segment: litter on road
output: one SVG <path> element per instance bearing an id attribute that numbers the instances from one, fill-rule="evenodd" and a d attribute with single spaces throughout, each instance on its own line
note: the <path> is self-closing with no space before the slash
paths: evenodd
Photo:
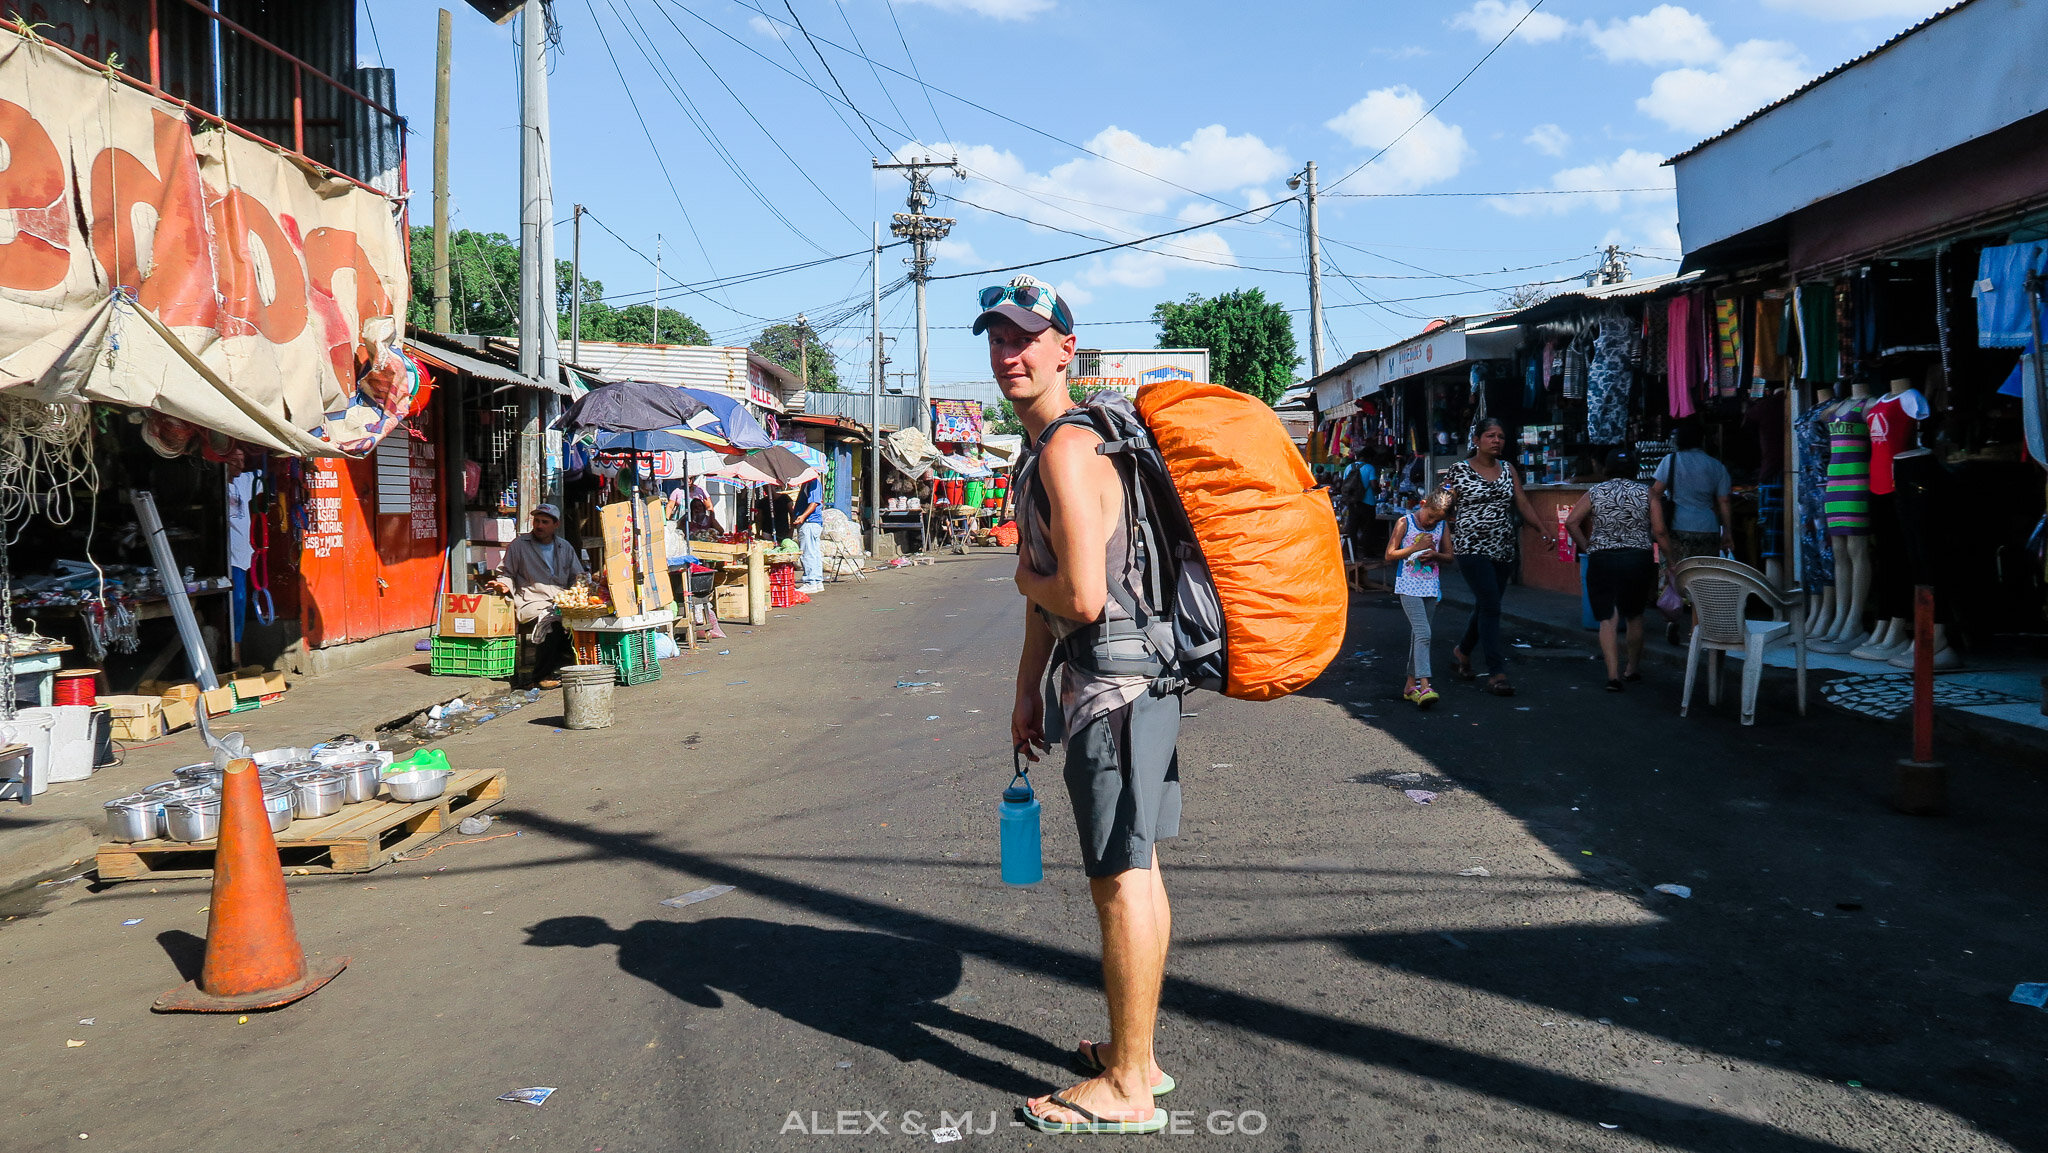
<path id="1" fill-rule="evenodd" d="M 1427 805 L 1431 803 L 1437 798 L 1438 794 L 1432 791 L 1416 789 L 1404 790 L 1404 795 L 1418 804 Z"/>
<path id="2" fill-rule="evenodd" d="M 1482 866 L 1476 866 L 1474 867 L 1458 870 L 1457 875 L 1463 877 L 1490 877 L 1491 875 L 1488 869 Z"/>
<path id="3" fill-rule="evenodd" d="M 716 885 L 697 890 L 681 895 L 660 901 L 661 905 L 677 908 L 683 907 L 711 899 L 734 891 L 735 885 Z"/>
<path id="4" fill-rule="evenodd" d="M 1654 885 L 1654 891 L 1668 894 L 1681 898 L 1691 898 L 1692 892 L 1689 886 L 1669 883 Z"/>
<path id="5" fill-rule="evenodd" d="M 529 1087 L 514 1090 L 498 1097 L 497 1100 L 540 1106 L 558 1089 L 554 1087 Z"/>
<path id="6" fill-rule="evenodd" d="M 2013 1002 L 2038 1008 L 2048 1009 L 2048 983 L 2020 983 L 2015 988 L 2009 999 Z"/>
<path id="7" fill-rule="evenodd" d="M 121 923 L 124 927 L 137 925 L 143 922 L 143 918 L 135 918 L 133 919 L 125 920 Z"/>

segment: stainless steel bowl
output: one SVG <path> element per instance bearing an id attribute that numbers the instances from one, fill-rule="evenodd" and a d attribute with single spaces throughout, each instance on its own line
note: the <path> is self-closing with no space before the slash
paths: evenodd
<path id="1" fill-rule="evenodd" d="M 432 799 L 440 796 L 445 792 L 451 772 L 443 770 L 413 770 L 384 776 L 383 783 L 393 800 L 408 803 Z"/>
<path id="2" fill-rule="evenodd" d="M 263 790 L 262 800 L 269 820 L 270 829 L 274 834 L 283 832 L 290 826 L 294 818 L 295 789 L 290 783 L 279 782 L 266 784 Z"/>
<path id="3" fill-rule="evenodd" d="M 292 791 L 294 817 L 300 819 L 323 817 L 339 811 L 344 803 L 345 780 L 336 772 L 311 772 L 293 776 L 289 781 Z"/>
<path id="4" fill-rule="evenodd" d="M 108 839 L 117 842 L 133 842 L 153 839 L 161 835 L 163 804 L 159 796 L 139 793 L 106 802 L 104 806 L 108 822 Z"/>
<path id="5" fill-rule="evenodd" d="M 375 757 L 336 762 L 328 766 L 328 770 L 340 776 L 344 783 L 343 804 L 353 804 L 371 800 L 377 795 L 381 781 L 382 762 Z"/>
<path id="6" fill-rule="evenodd" d="M 193 842 L 213 839 L 219 833 L 220 801 L 218 797 L 184 797 L 166 804 L 164 808 L 164 835 L 169 839 L 184 842 Z"/>

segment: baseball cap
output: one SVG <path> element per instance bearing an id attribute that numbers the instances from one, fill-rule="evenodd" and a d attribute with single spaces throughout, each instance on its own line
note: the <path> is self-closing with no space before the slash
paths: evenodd
<path id="1" fill-rule="evenodd" d="M 1018 275 L 1006 286 L 992 286 L 981 290 L 979 300 L 983 310 L 972 327 L 973 334 L 982 334 L 993 318 L 1002 317 L 1016 324 L 1026 332 L 1035 335 L 1052 326 L 1065 335 L 1073 334 L 1074 324 L 1070 309 L 1054 288 L 1028 275 Z"/>
<path id="2" fill-rule="evenodd" d="M 540 503 L 533 510 L 533 515 L 546 515 L 558 521 L 562 520 L 558 507 L 552 503 Z"/>

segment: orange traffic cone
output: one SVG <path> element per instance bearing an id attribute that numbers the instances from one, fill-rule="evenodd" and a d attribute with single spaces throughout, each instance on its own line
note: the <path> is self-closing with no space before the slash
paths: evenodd
<path id="1" fill-rule="evenodd" d="M 260 781 L 253 760 L 237 760 L 223 773 L 221 813 L 205 956 L 201 977 L 157 998 L 155 1011 L 237 1012 L 280 1007 L 312 994 L 349 964 L 346 956 L 309 966 L 294 928 L 277 847 L 265 812 Z"/>

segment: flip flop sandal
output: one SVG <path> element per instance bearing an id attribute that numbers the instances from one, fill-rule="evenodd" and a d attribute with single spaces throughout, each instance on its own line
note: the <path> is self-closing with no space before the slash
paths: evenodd
<path id="1" fill-rule="evenodd" d="M 1488 682 L 1486 687 L 1488 692 L 1498 697 L 1512 697 L 1516 694 L 1512 684 L 1504 678 Z"/>
<path id="2" fill-rule="evenodd" d="M 1083 1071 L 1098 1075 L 1105 1072 L 1105 1067 L 1095 1053 L 1098 1043 L 1082 1041 L 1076 1051 L 1076 1063 Z M 1171 1093 L 1177 1087 L 1177 1083 L 1171 1074 L 1162 1072 L 1162 1081 L 1152 1087 L 1152 1094 L 1156 1097 Z"/>
<path id="3" fill-rule="evenodd" d="M 1056 1093 L 1049 1096 L 1050 1104 L 1087 1118 L 1082 1123 L 1070 1123 L 1041 1116 L 1027 1107 L 1020 1109 L 1025 1123 L 1042 1132 L 1056 1134 L 1150 1134 L 1164 1131 L 1168 1122 L 1167 1111 L 1156 1107 L 1149 1118 L 1141 1121 L 1107 1119 L 1069 1101 Z"/>
<path id="4" fill-rule="evenodd" d="M 1468 657 L 1453 648 L 1452 655 L 1454 673 L 1459 679 L 1468 681 L 1476 679 L 1477 675 Z"/>
<path id="5" fill-rule="evenodd" d="M 1612 693 L 1619 693 L 1624 691 L 1624 685 L 1622 681 L 1618 679 L 1611 679 L 1606 682 L 1605 691 Z"/>
<path id="6" fill-rule="evenodd" d="M 1421 710 L 1428 710 L 1440 700 L 1440 695 L 1433 690 L 1418 694 L 1415 698 L 1415 702 Z"/>
<path id="7" fill-rule="evenodd" d="M 1628 673 L 1623 675 L 1622 680 L 1629 683 L 1637 683 L 1641 682 L 1643 678 L 1640 672 Z"/>

